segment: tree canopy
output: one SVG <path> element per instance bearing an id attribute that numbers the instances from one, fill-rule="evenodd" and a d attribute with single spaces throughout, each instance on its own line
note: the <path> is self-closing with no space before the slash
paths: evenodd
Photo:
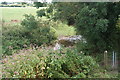
<path id="1" fill-rule="evenodd" d="M 79 10 L 76 21 L 77 32 L 83 36 L 87 41 L 90 46 L 91 44 L 93 48 L 91 49 L 99 52 L 101 52 L 102 50 L 102 52 L 106 50 L 113 50 L 118 49 L 119 45 L 118 47 L 117 44 L 120 44 L 119 40 L 120 38 L 120 31 L 116 25 L 118 20 L 118 18 L 120 14 L 120 3 L 107 3 L 103 2 L 105 3 L 80 3 L 81 7 L 80 9 L 79 7 Z"/>
<path id="2" fill-rule="evenodd" d="M 117 24 L 118 19 L 120 14 L 120 2 L 111 2 L 109 3 L 105 2 L 97 3 L 93 2 L 89 3 L 85 2 L 86 3 L 81 2 L 77 3 L 69 3 L 71 2 L 65 3 L 55 2 L 54 4 L 53 2 L 54 8 L 56 11 L 55 17 L 63 21 L 67 21 L 69 25 L 70 24 L 75 24 L 76 29 L 78 34 L 82 35 L 86 40 L 88 45 L 90 46 L 92 47 L 90 47 L 93 52 L 102 52 L 106 50 L 111 50 L 119 51 L 120 48 L 118 44 L 120 44 L 120 27 L 116 26 Z"/>
<path id="3" fill-rule="evenodd" d="M 43 7 L 47 4 L 39 2 L 34 2 L 36 8 Z"/>

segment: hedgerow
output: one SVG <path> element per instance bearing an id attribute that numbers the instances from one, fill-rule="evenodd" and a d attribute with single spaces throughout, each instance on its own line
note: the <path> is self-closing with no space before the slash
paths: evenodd
<path id="1" fill-rule="evenodd" d="M 104 75 L 103 69 L 102 71 L 99 67 L 99 66 L 93 58 L 89 56 L 85 56 L 83 53 L 79 53 L 75 50 L 71 49 L 63 49 L 60 51 L 54 51 L 51 49 L 46 50 L 44 49 L 40 49 L 36 50 L 32 49 L 28 49 L 26 50 L 21 51 L 17 54 L 15 54 L 6 58 L 2 60 L 3 72 L 2 70 L 3 76 L 3 78 L 37 78 L 99 78 L 97 77 L 103 78 L 107 78 L 110 76 L 105 73 Z"/>

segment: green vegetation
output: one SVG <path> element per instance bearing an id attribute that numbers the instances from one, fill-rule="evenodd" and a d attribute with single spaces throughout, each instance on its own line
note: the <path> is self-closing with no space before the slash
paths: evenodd
<path id="1" fill-rule="evenodd" d="M 52 26 L 51 25 L 51 30 L 55 31 L 56 36 L 59 36 L 57 37 L 62 36 L 71 36 L 76 34 L 75 27 L 73 26 L 69 26 L 65 23 L 60 22 L 62 21 L 53 21 L 55 20 L 51 21 L 50 23 Z"/>
<path id="2" fill-rule="evenodd" d="M 89 47 L 88 49 L 94 53 L 100 53 L 106 51 L 104 50 L 109 50 L 118 52 L 120 48 L 119 48 L 118 44 L 120 44 L 119 42 L 119 38 L 120 32 L 118 28 L 116 26 L 118 18 L 119 14 L 120 16 L 120 10 L 119 12 L 120 6 L 120 2 L 116 3 L 97 3 L 65 3 L 61 3 L 57 2 L 59 3 L 53 3 L 52 5 L 53 9 L 51 13 L 56 13 L 53 15 L 54 19 L 58 19 L 62 21 L 67 21 L 68 23 L 68 25 L 75 25 L 77 32 L 77 34 L 79 34 L 83 36 L 86 40 Z M 109 12 L 112 10 L 114 12 Z M 66 6 L 67 4 L 67 8 Z M 57 11 L 54 11 L 55 10 Z"/>
<path id="3" fill-rule="evenodd" d="M 28 46 L 31 44 L 34 45 L 39 46 L 43 44 L 47 44 L 51 43 L 52 40 L 56 39 L 55 34 L 56 33 L 50 30 L 50 26 L 48 21 L 43 21 L 39 19 L 40 20 L 35 19 L 35 17 L 31 15 L 25 15 L 25 19 L 23 20 L 21 24 L 23 26 L 3 26 L 3 34 L 2 38 L 4 42 L 3 43 L 3 54 L 9 54 L 13 53 L 11 51 L 18 49 L 22 49 L 25 48 L 25 45 Z"/>
<path id="4" fill-rule="evenodd" d="M 55 2 L 55 3 L 47 4 L 45 3 L 48 7 L 44 9 L 40 7 L 45 5 L 40 3 L 35 3 L 38 9 L 32 8 L 3 8 L 3 20 L 1 21 L 2 25 L 2 53 L 3 59 L 1 60 L 3 68 L 2 75 L 5 79 L 6 77 L 13 78 L 118 78 L 117 71 L 116 73 L 117 68 L 113 68 L 111 59 L 112 57 L 111 52 L 120 52 L 120 45 L 119 47 L 120 41 L 120 21 L 119 17 L 120 13 L 119 8 L 120 10 L 120 3 L 105 3 L 107 2 L 99 3 L 62 3 Z M 70 41 L 60 40 L 62 37 L 67 39 L 74 35 L 82 36 L 79 42 L 75 41 L 73 45 Z M 55 51 L 56 46 L 61 48 L 56 50 Z M 67 44 L 72 44 L 69 46 L 65 45 Z M 104 56 L 104 61 L 103 59 Z"/>
<path id="5" fill-rule="evenodd" d="M 2 51 L 3 55 L 10 55 L 14 52 L 13 51 L 19 50 L 24 48 L 28 48 L 26 47 L 30 46 L 30 44 L 38 46 L 41 46 L 43 44 L 48 44 L 48 45 L 59 36 L 66 36 L 73 35 L 75 34 L 74 27 L 71 27 L 59 22 L 55 22 L 47 20 L 42 20 L 42 18 L 35 18 L 34 16 L 30 15 L 25 15 L 25 19 L 23 19 L 22 23 L 21 21 L 21 25 L 4 25 L 2 29 L 3 31 L 2 30 L 3 36 L 2 34 L 3 46 L 2 45 L 3 50 Z M 64 31 L 65 30 L 67 31 Z"/>
<path id="6" fill-rule="evenodd" d="M 86 38 L 88 45 L 92 46 L 89 48 L 95 53 L 104 52 L 105 50 L 112 51 L 110 50 L 114 51 L 113 50 L 117 52 L 117 50 L 115 50 L 119 47 L 118 46 L 114 44 L 120 44 L 118 41 L 119 39 L 119 37 L 115 37 L 119 35 L 120 35 L 120 31 L 118 30 L 116 26 L 119 14 L 120 14 L 119 7 L 120 9 L 119 3 L 90 3 L 88 4 L 84 3 L 83 6 L 79 12 L 77 16 L 76 23 L 77 29 L 79 34 L 83 35 Z M 112 9 L 113 13 L 109 11 L 111 11 Z M 118 11 L 116 12 L 113 11 Z M 114 16 L 114 20 L 113 18 Z M 95 6 L 97 7 L 94 7 Z"/>
<path id="7" fill-rule="evenodd" d="M 22 36 L 24 32 L 24 29 L 20 26 L 12 26 L 8 25 L 10 26 L 3 26 L 2 29 L 2 35 L 3 33 L 2 38 L 2 54 L 5 55 L 5 54 L 10 55 L 14 49 L 22 49 L 24 44 L 28 45 L 27 44 L 30 42 L 28 40 L 23 37 Z"/>
<path id="8" fill-rule="evenodd" d="M 99 78 L 107 78 L 112 77 L 108 75 L 105 73 L 104 75 L 104 70 L 100 69 L 99 66 L 92 57 L 83 55 L 84 54 L 78 54 L 75 49 L 69 50 L 71 49 L 67 49 L 63 48 L 65 49 L 60 51 L 65 54 L 62 54 L 58 51 L 59 52 L 53 51 L 49 49 L 47 51 L 43 49 L 37 50 L 28 49 L 20 52 L 17 54 L 12 55 L 14 56 L 10 56 L 2 60 L 3 68 L 3 77 L 16 78 L 92 78 L 90 77 Z"/>
<path id="9" fill-rule="evenodd" d="M 37 15 L 36 14 L 36 12 L 38 9 L 31 7 L 25 7 L 27 8 L 21 7 L 1 7 L 0 9 L 2 9 L 2 19 L 6 22 L 10 22 L 12 20 L 18 20 L 19 22 L 24 19 L 24 15 L 27 14 Z"/>
<path id="10" fill-rule="evenodd" d="M 65 24 L 61 24 L 64 25 L 59 27 L 56 29 L 56 35 L 61 36 L 71 36 L 76 34 L 75 29 L 73 26 L 69 26 Z M 64 30 L 65 30 L 65 31 L 64 32 Z"/>
<path id="11" fill-rule="evenodd" d="M 34 6 L 37 8 L 44 7 L 46 6 L 46 3 L 36 2 L 34 2 Z"/>
<path id="12" fill-rule="evenodd" d="M 47 9 L 42 9 L 37 11 L 37 16 L 42 17 L 42 16 L 46 16 L 45 11 Z"/>
<path id="13" fill-rule="evenodd" d="M 33 7 L 34 5 L 35 4 L 24 2 L 1 2 L 0 7 Z"/>

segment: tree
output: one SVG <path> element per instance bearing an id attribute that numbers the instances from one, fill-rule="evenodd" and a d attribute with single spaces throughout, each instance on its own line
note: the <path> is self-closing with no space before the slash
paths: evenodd
<path id="1" fill-rule="evenodd" d="M 118 48 L 118 46 L 113 44 L 120 44 L 119 39 L 120 33 L 119 35 L 120 31 L 117 29 L 116 24 L 118 19 L 118 15 L 120 14 L 119 8 L 120 10 L 120 4 L 118 3 L 80 3 L 81 7 L 82 6 L 79 10 L 79 12 L 77 16 L 76 23 L 77 30 L 78 34 L 81 34 L 86 39 L 88 44 L 93 46 L 91 47 L 93 51 L 98 52 L 102 52 L 106 50 L 114 50 Z"/>
<path id="2" fill-rule="evenodd" d="M 53 9 L 57 11 L 56 12 L 54 15 L 54 19 L 58 19 L 64 22 L 65 21 L 67 21 L 68 25 L 73 25 L 75 23 L 76 15 L 78 12 L 78 7 L 79 9 L 78 4 L 80 3 L 72 2 L 73 3 L 69 2 L 65 3 L 67 2 L 53 2 L 52 6 L 53 5 L 54 6 Z"/>
<path id="3" fill-rule="evenodd" d="M 2 2 L 1 4 L 7 5 L 7 2 Z"/>
<path id="4" fill-rule="evenodd" d="M 22 2 L 22 5 L 28 4 L 26 2 Z"/>
<path id="5" fill-rule="evenodd" d="M 118 15 L 120 15 L 120 2 L 108 2 L 110 3 L 105 2 L 97 3 L 93 2 L 89 3 L 70 3 L 71 2 L 66 3 L 62 2 L 63 3 L 53 2 L 52 6 L 53 5 L 54 6 L 53 9 L 57 11 L 56 12 L 54 15 L 55 18 L 53 19 L 58 19 L 63 21 L 67 21 L 69 25 L 70 24 L 75 24 L 76 29 L 78 34 L 82 35 L 86 40 L 87 42 L 88 47 L 89 45 L 89 50 L 90 50 L 94 53 L 98 53 L 102 52 L 106 50 L 113 51 L 113 50 L 118 52 L 120 48 L 118 44 L 120 44 L 120 28 L 119 28 L 116 26 L 118 18 Z"/>
<path id="6" fill-rule="evenodd" d="M 36 2 L 34 2 L 36 8 L 42 7 L 46 6 L 46 3 Z"/>

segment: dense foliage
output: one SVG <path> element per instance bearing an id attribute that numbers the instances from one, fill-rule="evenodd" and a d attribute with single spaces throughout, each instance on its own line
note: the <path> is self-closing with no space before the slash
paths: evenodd
<path id="1" fill-rule="evenodd" d="M 56 11 L 57 10 L 55 10 L 53 5 L 48 5 L 48 7 L 44 9 L 41 9 L 37 11 L 37 16 L 40 17 L 44 16 L 50 19 L 55 20 L 59 20 L 55 17 Z"/>
<path id="2" fill-rule="evenodd" d="M 59 3 L 53 3 L 48 5 L 48 9 L 47 7 L 45 11 L 44 9 L 45 14 L 47 15 L 42 15 L 48 17 L 50 19 L 57 20 L 61 20 L 62 22 L 66 21 L 65 22 L 67 21 L 69 25 L 73 25 L 75 22 L 75 18 L 78 11 L 77 9 L 78 5 L 77 4 L 79 3 L 74 3 L 66 2 L 68 3 L 61 2 L 63 3 L 57 2 Z M 38 14 L 38 16 L 42 14 L 41 11 L 42 13 L 43 9 L 42 12 L 40 9 L 37 14 Z"/>
<path id="3" fill-rule="evenodd" d="M 100 77 L 110 77 L 106 74 L 104 74 L 104 71 L 100 69 L 99 68 L 98 64 L 96 63 L 92 57 L 88 56 L 84 56 L 83 54 L 79 54 L 74 50 L 66 49 L 62 50 L 61 49 L 62 53 L 58 51 L 46 50 L 41 49 L 37 50 L 27 49 L 29 50 L 24 50 L 19 52 L 18 54 L 14 54 L 13 56 L 10 56 L 2 60 L 3 70 L 3 77 L 16 78 L 83 78 Z"/>
<path id="4" fill-rule="evenodd" d="M 25 17 L 27 18 L 23 20 L 21 24 L 25 27 L 27 31 L 26 30 L 25 37 L 30 40 L 31 43 L 36 44 L 40 46 L 41 44 L 46 43 L 46 44 L 51 42 L 52 40 L 56 39 L 54 35 L 54 32 L 50 30 L 50 26 L 51 26 L 49 22 L 50 21 L 42 21 L 40 18 L 39 21 L 35 20 L 34 16 L 32 16 L 26 15 Z"/>
<path id="5" fill-rule="evenodd" d="M 117 23 L 118 17 L 120 14 L 120 9 L 119 11 L 120 6 L 120 2 L 115 2 L 117 3 L 112 2 L 108 3 L 104 2 L 98 3 L 79 3 L 60 3 L 61 2 L 57 3 L 57 2 L 52 4 L 53 8 L 51 9 L 56 10 L 56 14 L 55 12 L 54 17 L 61 20 L 62 21 L 67 21 L 69 25 L 71 25 L 75 24 L 77 33 L 81 35 L 86 39 L 87 43 L 86 45 L 89 46 L 85 48 L 89 50 L 93 53 L 98 53 L 106 51 L 104 50 L 109 50 L 118 52 L 119 50 L 120 49 L 118 44 L 120 44 L 119 41 L 119 39 L 120 31 L 116 25 Z M 66 6 L 67 4 L 67 8 Z"/>
<path id="6" fill-rule="evenodd" d="M 45 9 L 42 9 L 37 11 L 37 16 L 42 17 L 42 16 L 46 16 L 45 11 Z"/>
<path id="7" fill-rule="evenodd" d="M 25 15 L 25 19 L 23 20 L 21 24 L 23 25 L 21 26 L 18 25 L 14 26 L 9 26 L 11 25 L 5 26 L 7 25 L 3 26 L 3 33 L 2 31 L 3 37 L 2 35 L 3 43 L 3 47 L 2 45 L 3 49 L 3 54 L 11 54 L 13 50 L 26 48 L 28 46 L 31 44 L 41 46 L 39 45 L 45 44 L 49 44 L 51 41 L 56 39 L 55 34 L 55 32 L 50 29 L 50 25 L 52 25 L 48 22 L 50 21 L 42 21 L 40 18 L 39 20 L 35 19 L 35 17 L 31 15 Z"/>
<path id="8" fill-rule="evenodd" d="M 36 2 L 34 2 L 34 6 L 38 8 L 41 7 L 45 7 L 46 5 L 46 3 Z"/>
<path id="9" fill-rule="evenodd" d="M 105 61 L 102 62 L 103 56 L 100 54 L 95 58 L 94 58 L 88 55 L 94 53 L 103 53 L 106 50 L 110 51 L 120 52 L 120 45 L 119 47 L 120 41 L 120 19 L 118 19 L 120 14 L 120 3 L 114 3 L 112 2 L 108 3 L 102 2 L 104 3 L 69 3 L 71 2 L 65 3 L 61 3 L 55 2 L 50 5 L 47 8 L 37 11 L 37 17 L 30 15 L 25 15 L 25 20 L 24 18 L 20 25 L 15 25 L 15 26 L 3 24 L 2 40 L 3 42 L 2 46 L 3 50 L 2 50 L 3 55 L 5 55 L 6 54 L 10 56 L 5 56 L 4 57 L 1 61 L 3 68 L 2 73 L 2 77 L 5 78 L 114 78 L 118 76 L 116 75 L 110 75 L 106 74 L 109 73 L 96 63 L 97 60 L 100 63 L 104 63 Z M 63 41 L 53 41 L 56 39 L 56 35 L 58 38 L 61 37 L 68 36 L 76 34 L 73 29 L 76 28 L 77 34 L 82 35 L 82 38 L 78 44 L 77 45 L 77 49 L 72 43 L 72 47 L 62 46 L 61 45 L 61 49 L 57 50 L 53 50 L 54 48 L 54 42 L 69 44 L 71 43 L 66 43 Z M 45 6 L 43 5 L 45 4 L 39 2 L 35 2 L 37 8 Z M 69 25 L 63 24 L 67 22 L 67 23 Z M 73 26 L 68 26 L 71 25 Z"/>
<path id="10" fill-rule="evenodd" d="M 15 25 L 17 26 L 8 25 L 6 25 L 2 27 L 2 54 L 4 54 L 5 56 L 5 54 L 9 55 L 13 53 L 11 52 L 16 49 L 20 49 L 24 48 L 24 44 L 25 45 L 31 44 L 30 43 L 27 39 L 23 37 L 24 30 L 21 26 Z"/>
<path id="11" fill-rule="evenodd" d="M 60 20 L 64 22 L 65 21 L 67 21 L 68 25 L 73 25 L 75 22 L 76 16 L 79 10 L 78 11 L 79 7 L 79 3 L 74 2 L 70 3 L 72 2 L 66 2 L 68 3 L 62 2 L 63 3 L 57 2 L 59 3 L 52 3 L 54 4 L 50 6 L 50 10 L 52 7 L 54 12 L 55 9 L 56 11 L 54 14 L 53 19 L 58 20 Z"/>
<path id="12" fill-rule="evenodd" d="M 119 32 L 116 26 L 118 18 L 119 13 L 120 15 L 119 8 L 119 3 L 85 3 L 80 5 L 82 5 L 82 6 L 79 11 L 78 16 L 77 14 L 76 24 L 78 33 L 79 33 L 84 36 L 87 41 L 89 45 L 91 45 L 92 50 L 96 52 L 102 52 L 106 50 L 114 50 L 118 48 L 119 47 L 113 44 L 119 44 L 118 39 L 119 41 L 119 37 L 115 37 L 118 36 L 119 36 L 120 30 Z M 113 43 L 114 42 L 116 43 Z"/>

